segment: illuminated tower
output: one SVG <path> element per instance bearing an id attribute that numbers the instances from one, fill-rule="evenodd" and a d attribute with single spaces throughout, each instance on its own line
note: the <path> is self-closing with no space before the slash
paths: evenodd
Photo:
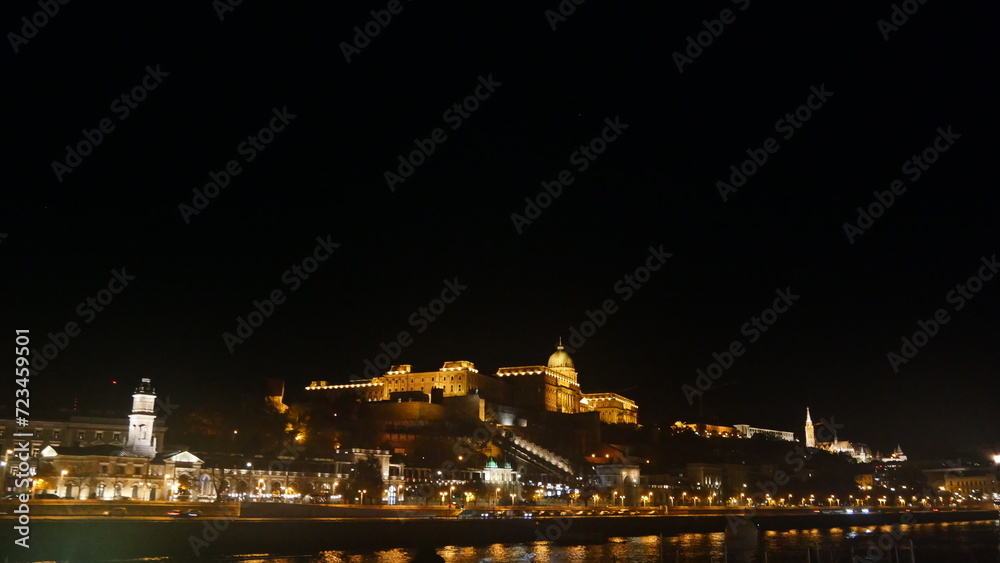
<path id="1" fill-rule="evenodd" d="M 805 435 L 806 447 L 816 448 L 815 433 L 814 427 L 810 415 L 809 409 L 807 406 L 807 410 L 805 426 Z"/>
<path id="2" fill-rule="evenodd" d="M 149 378 L 142 378 L 140 384 L 136 389 L 133 395 L 133 404 L 132 411 L 129 417 L 129 424 L 125 448 L 144 456 L 152 458 L 156 453 L 156 443 L 153 434 L 153 427 L 156 417 L 154 409 L 156 395 Z"/>

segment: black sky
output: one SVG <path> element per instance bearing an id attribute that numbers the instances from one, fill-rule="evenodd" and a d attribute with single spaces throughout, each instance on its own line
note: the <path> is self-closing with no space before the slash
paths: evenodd
<path id="1" fill-rule="evenodd" d="M 397 361 L 424 371 L 463 358 L 483 369 L 539 363 L 606 299 L 615 299 L 620 309 L 574 354 L 584 391 L 615 390 L 638 400 L 646 423 L 697 417 L 681 389 L 736 339 L 747 341 L 740 328 L 787 287 L 801 298 L 704 394 L 704 416 L 800 432 L 805 408 L 845 425 L 841 437 L 931 457 L 998 448 L 997 289 L 990 280 L 960 312 L 945 297 L 996 252 L 996 114 L 993 90 L 996 9 L 927 2 L 885 40 L 876 21 L 891 18 L 893 4 L 717 2 L 652 7 L 595 1 L 583 3 L 552 31 L 544 13 L 560 4 L 445 6 L 410 1 L 348 64 L 341 49 L 385 2 L 336 7 L 238 5 L 221 20 L 211 2 L 152 7 L 66 4 L 25 44 L 5 50 L 6 183 L 0 216 L 3 319 L 7 330 L 30 328 L 37 348 L 70 320 L 84 327 L 32 382 L 33 408 L 58 410 L 79 396 L 82 407 L 123 408 L 133 382 L 146 376 L 177 404 L 192 405 L 258 389 L 267 377 L 283 377 L 294 391 L 314 380 L 344 381 L 404 329 L 414 338 Z M 575 181 L 519 235 L 510 217 L 562 170 L 571 169 Z M 225 190 L 186 224 L 177 208 L 233 158 L 244 164 Z M 715 184 L 771 136 L 781 147 L 725 203 Z M 390 191 L 382 174 L 438 127 L 448 135 L 411 177 Z M 276 288 L 288 299 L 231 354 L 221 337 Z M 896 374 L 886 357 L 941 307 L 951 320 Z M 908 190 L 852 245 L 842 227 L 899 178 Z M 97 148 L 59 182 L 51 166 L 105 117 L 116 123 Z M 122 267 L 136 279 L 88 324 L 76 310 Z M 283 107 L 295 117 L 251 163 L 237 152 L 241 143 Z M 629 127 L 582 173 L 569 158 L 617 116 Z M 469 288 L 420 334 L 408 319 L 455 278 Z M 660 246 L 673 255 L 627 302 L 613 287 Z M 673 57 L 726 8 L 736 17 L 681 73 Z M 281 274 L 312 253 L 318 236 L 341 244 L 295 292 Z M 914 182 L 900 168 L 948 127 L 961 136 Z M 111 103 L 158 65 L 168 76 L 122 121 Z M 490 76 L 501 85 L 454 131 L 443 114 Z M 833 93 L 787 141 L 775 122 L 807 101 L 814 86 Z M 4 31 L 17 33 L 39 8 L 35 2 L 5 4 Z M 8 377 L 0 403 L 13 403 L 13 384 Z"/>

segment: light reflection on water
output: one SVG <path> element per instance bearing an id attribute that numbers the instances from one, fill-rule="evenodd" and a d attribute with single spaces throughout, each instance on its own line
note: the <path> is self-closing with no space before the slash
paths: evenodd
<path id="1" fill-rule="evenodd" d="M 514 563 L 531 560 L 532 555 L 537 563 L 552 561 L 566 562 L 675 563 L 722 563 L 724 556 L 724 535 L 720 533 L 705 534 L 680 534 L 662 537 L 654 536 L 624 538 L 615 536 L 601 544 L 566 546 L 545 542 L 535 542 L 523 544 L 495 544 L 483 546 L 447 546 L 436 551 L 447 563 Z M 1000 563 L 1000 520 L 968 523 L 919 524 L 901 527 L 903 535 L 900 543 L 907 547 L 911 538 L 916 546 L 916 561 L 923 563 Z M 812 549 L 814 563 L 818 551 L 821 563 L 850 562 L 850 549 L 853 544 L 857 556 L 865 555 L 869 546 L 876 546 L 879 538 L 890 535 L 893 527 L 880 526 L 764 532 L 761 537 L 768 548 L 768 563 L 805 563 L 807 547 Z M 407 549 L 389 549 L 374 551 L 328 551 L 315 556 L 291 557 L 269 557 L 253 556 L 229 558 L 221 561 L 248 563 L 411 563 L 414 551 Z M 903 549 L 902 561 L 909 561 L 909 553 Z M 754 561 L 763 562 L 759 555 Z"/>

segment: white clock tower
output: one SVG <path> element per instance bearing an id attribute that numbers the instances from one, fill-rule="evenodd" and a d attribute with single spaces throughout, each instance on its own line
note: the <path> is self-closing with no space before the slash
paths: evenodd
<path id="1" fill-rule="evenodd" d="M 156 417 L 154 412 L 156 395 L 149 378 L 142 378 L 140 384 L 136 389 L 133 395 L 133 404 L 132 411 L 129 417 L 129 424 L 125 448 L 150 458 L 156 455 L 156 443 L 153 433 L 153 427 Z"/>

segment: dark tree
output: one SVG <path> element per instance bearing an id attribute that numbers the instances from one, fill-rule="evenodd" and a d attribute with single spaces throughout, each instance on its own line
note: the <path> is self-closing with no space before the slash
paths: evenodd
<path id="1" fill-rule="evenodd" d="M 381 465 L 376 457 L 369 456 L 356 462 L 352 471 L 345 484 L 345 500 L 350 501 L 356 497 L 360 498 L 362 490 L 367 503 L 377 504 L 381 502 L 384 483 L 382 478 Z"/>

